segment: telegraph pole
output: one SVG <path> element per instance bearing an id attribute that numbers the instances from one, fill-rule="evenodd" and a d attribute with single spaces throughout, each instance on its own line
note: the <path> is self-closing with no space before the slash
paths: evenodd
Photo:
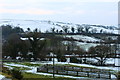
<path id="1" fill-rule="evenodd" d="M 55 65 L 54 56 L 54 52 L 53 54 L 53 78 L 55 78 L 55 74 L 54 63 Z"/>

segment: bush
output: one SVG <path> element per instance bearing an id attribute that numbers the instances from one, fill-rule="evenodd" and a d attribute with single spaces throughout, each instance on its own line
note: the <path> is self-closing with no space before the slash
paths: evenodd
<path id="1" fill-rule="evenodd" d="M 11 72 L 7 67 L 3 67 L 2 70 L 3 74 L 4 73 L 10 74 Z"/>
<path id="2" fill-rule="evenodd" d="M 21 71 L 14 68 L 14 69 L 11 70 L 11 74 L 13 78 L 15 78 L 19 80 L 22 80 L 23 79 L 23 75 L 22 75 Z"/>
<path id="3" fill-rule="evenodd" d="M 79 60 L 75 57 L 71 57 L 70 60 L 71 63 L 79 63 Z"/>
<path id="4" fill-rule="evenodd" d="M 117 80 L 120 80 L 120 70 L 117 74 Z"/>
<path id="5" fill-rule="evenodd" d="M 61 62 L 66 62 L 66 58 L 64 57 L 62 57 L 61 60 Z"/>

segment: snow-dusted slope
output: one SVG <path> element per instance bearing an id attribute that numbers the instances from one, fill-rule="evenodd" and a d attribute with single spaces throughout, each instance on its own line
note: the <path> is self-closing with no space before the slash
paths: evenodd
<path id="1" fill-rule="evenodd" d="M 63 30 L 64 32 L 63 27 L 67 27 L 69 32 L 73 32 L 71 31 L 71 27 L 74 27 L 75 31 L 76 32 L 77 32 L 77 28 L 80 27 L 82 27 L 84 31 L 86 28 L 87 27 L 89 27 L 89 32 L 92 32 L 92 30 L 94 34 L 94 32 L 97 33 L 101 33 L 99 32 L 104 33 L 112 33 L 117 34 L 118 32 L 118 28 L 113 26 L 109 26 L 97 25 L 81 24 L 68 23 L 62 22 L 51 21 L 41 20 L 0 20 L 0 26 L 3 25 L 9 25 L 7 24 L 15 26 L 19 26 L 26 30 L 28 27 L 32 30 L 36 28 L 37 28 L 43 32 L 47 31 L 46 30 L 50 31 L 52 27 L 53 28 L 54 26 L 56 32 L 56 30 L 57 30 L 61 31 L 59 30 Z M 67 35 L 65 36 L 71 38 L 71 37 L 77 40 L 89 41 L 93 42 L 91 41 L 101 41 L 101 39 L 99 39 L 92 37 L 81 35 Z M 91 46 L 95 46 L 99 44 L 90 43 L 88 44 L 86 43 L 76 42 L 77 45 L 84 49 L 88 50 Z"/>
<path id="2" fill-rule="evenodd" d="M 94 47 L 95 46 L 99 44 L 92 43 L 88 43 L 90 44 L 86 43 L 86 41 L 91 41 L 92 42 L 97 41 L 101 41 L 101 39 L 99 39 L 92 37 L 81 35 L 67 35 L 64 37 L 72 38 L 77 40 L 81 40 L 84 41 L 84 43 L 82 42 L 75 41 L 75 44 L 81 48 L 87 51 L 90 47 Z M 65 44 L 67 44 L 67 41 L 64 41 Z"/>
<path id="3" fill-rule="evenodd" d="M 73 38 L 77 40 L 90 41 L 101 41 L 101 39 L 99 39 L 92 37 L 81 35 L 66 35 L 65 37 Z"/>
<path id="4" fill-rule="evenodd" d="M 3 25 L 9 25 L 7 24 L 14 26 L 19 26 L 23 28 L 24 29 L 30 28 L 32 30 L 36 28 L 37 28 L 43 32 L 47 30 L 50 30 L 50 28 L 54 27 L 54 25 L 49 24 L 48 21 L 32 20 L 0 20 L 0 26 Z M 57 29 L 61 29 L 61 27 L 55 26 L 57 28 Z"/>
<path id="5" fill-rule="evenodd" d="M 118 31 L 118 28 L 114 26 L 110 26 L 96 25 L 82 24 L 78 24 L 68 23 L 60 22 L 52 21 L 38 20 L 17 20 L 12 19 L 8 20 L 0 20 L 0 26 L 3 25 L 7 25 L 7 24 L 15 26 L 19 26 L 25 29 L 29 28 L 27 27 L 31 28 L 32 31 L 33 29 L 38 28 L 39 29 L 43 32 L 47 30 L 49 30 L 54 27 L 59 30 L 63 30 L 62 27 L 68 27 L 68 29 L 71 33 L 71 27 L 74 27 L 75 28 L 75 32 L 77 32 L 77 27 L 81 27 L 85 28 L 83 29 L 84 31 L 86 27 L 90 27 L 89 31 L 91 32 L 94 31 L 97 33 L 101 33 L 99 32 L 104 33 L 116 33 L 117 35 Z"/>

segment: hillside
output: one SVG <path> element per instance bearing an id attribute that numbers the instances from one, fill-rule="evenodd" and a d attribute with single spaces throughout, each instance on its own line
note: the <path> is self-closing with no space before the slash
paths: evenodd
<path id="1" fill-rule="evenodd" d="M 86 28 L 89 28 L 89 31 L 87 32 L 96 33 L 112 33 L 117 34 L 118 32 L 118 28 L 114 26 L 110 26 L 98 25 L 82 24 L 67 23 L 63 22 L 52 21 L 40 20 L 14 20 L 10 19 L 12 20 L 0 20 L 0 26 L 3 25 L 7 25 L 7 24 L 15 26 L 19 26 L 25 29 L 29 28 L 28 27 L 32 29 L 32 30 L 36 28 L 40 29 L 42 32 L 46 32 L 44 31 L 49 30 L 52 28 L 55 28 L 55 30 L 63 30 L 63 28 L 68 28 L 68 31 L 71 31 L 71 27 L 74 27 L 75 28 L 75 32 L 77 32 L 77 28 L 82 29 L 84 32 Z"/>
<path id="2" fill-rule="evenodd" d="M 39 20 L 0 20 L 0 26 L 3 25 L 7 25 L 18 26 L 24 29 L 30 28 L 32 30 L 36 28 L 37 28 L 41 31 L 44 32 L 49 31 L 49 32 L 53 31 L 51 29 L 52 28 L 56 29 L 54 31 L 58 31 L 56 30 L 61 31 L 62 29 L 64 34 L 64 29 L 67 28 L 68 33 L 72 33 L 71 27 L 72 28 L 73 26 L 74 30 L 74 33 L 78 33 L 78 27 L 80 31 L 80 32 L 93 33 L 108 33 L 117 34 L 118 32 L 118 28 L 114 26 L 109 26 L 97 25 L 81 24 L 68 23 L 60 22 L 53 21 Z M 72 38 L 76 40 L 81 40 L 85 42 L 81 42 L 75 41 L 75 44 L 86 50 L 88 50 L 91 46 L 95 46 L 100 44 L 91 43 L 87 44 L 89 43 L 86 43 L 86 41 L 92 41 L 90 42 L 99 41 L 105 41 L 101 38 L 102 37 L 98 38 L 94 36 L 78 35 L 67 35 L 64 37 L 71 38 Z M 71 41 L 64 41 L 65 45 L 66 44 Z"/>

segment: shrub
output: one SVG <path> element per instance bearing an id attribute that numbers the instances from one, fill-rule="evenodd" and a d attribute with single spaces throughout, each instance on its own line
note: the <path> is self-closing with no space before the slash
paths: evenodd
<path id="1" fill-rule="evenodd" d="M 70 60 L 70 62 L 75 63 L 79 63 L 79 60 L 75 57 L 71 57 Z"/>
<path id="2" fill-rule="evenodd" d="M 7 67 L 3 67 L 2 70 L 3 74 L 4 73 L 10 74 L 11 72 Z"/>
<path id="3" fill-rule="evenodd" d="M 23 79 L 23 75 L 22 75 L 21 71 L 14 68 L 14 69 L 11 70 L 11 74 L 13 78 L 15 78 L 19 80 L 22 80 Z"/>
<path id="4" fill-rule="evenodd" d="M 66 62 L 66 58 L 64 57 L 62 57 L 61 60 L 61 62 Z"/>
<path id="5" fill-rule="evenodd" d="M 120 80 L 120 70 L 117 74 L 117 80 Z"/>

